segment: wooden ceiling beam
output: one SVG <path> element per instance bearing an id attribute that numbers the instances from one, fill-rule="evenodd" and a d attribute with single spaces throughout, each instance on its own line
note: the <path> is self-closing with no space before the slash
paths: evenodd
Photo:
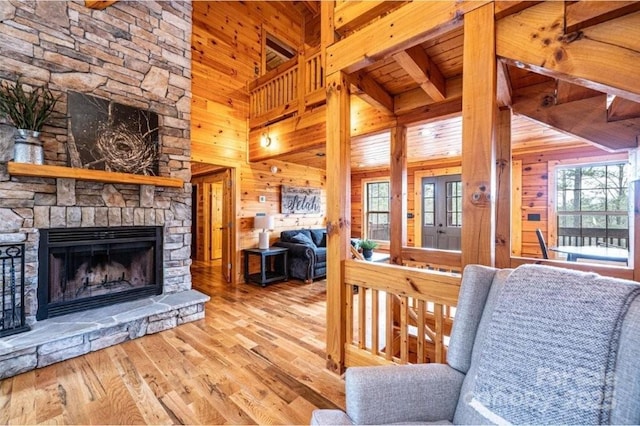
<path id="1" fill-rule="evenodd" d="M 437 66 L 433 62 L 421 46 L 418 45 L 392 55 L 394 59 L 425 92 L 435 101 L 443 101 L 446 97 L 446 83 L 443 75 Z"/>
<path id="2" fill-rule="evenodd" d="M 407 1 L 374 1 L 349 1 L 336 4 L 334 14 L 335 29 L 340 33 L 351 31 L 371 21 L 377 17 L 397 7 Z"/>
<path id="3" fill-rule="evenodd" d="M 566 33 L 571 33 L 587 27 L 620 17 L 633 12 L 640 11 L 640 2 L 636 1 L 586 1 L 582 0 L 566 5 Z"/>
<path id="4" fill-rule="evenodd" d="M 545 2 L 498 21 L 496 27 L 496 52 L 498 56 L 507 60 L 511 63 L 544 75 L 579 84 L 599 91 L 617 95 L 640 103 L 640 88 L 637 84 L 637 71 L 640 67 L 640 12 L 634 13 L 587 28 L 579 33 L 565 34 L 563 29 L 565 17 L 564 2 Z"/>
<path id="5" fill-rule="evenodd" d="M 556 104 L 561 104 L 575 101 L 601 95 L 603 94 L 602 92 L 569 82 L 561 80 L 557 80 L 556 89 Z"/>
<path id="6" fill-rule="evenodd" d="M 394 113 L 394 99 L 389 93 L 372 78 L 362 70 L 348 76 L 348 80 L 357 90 L 353 92 L 375 108 L 382 109 L 391 113 Z"/>
<path id="7" fill-rule="evenodd" d="M 311 13 L 314 17 L 319 15 L 320 13 L 320 3 L 319 1 L 309 0 L 303 0 L 302 3 Z"/>
<path id="8" fill-rule="evenodd" d="M 507 16 L 512 14 L 517 13 L 525 9 L 540 3 L 540 1 L 533 1 L 525 0 L 523 1 L 496 1 L 494 4 L 494 11 L 496 19 L 501 19 Z"/>
<path id="9" fill-rule="evenodd" d="M 635 102 L 619 97 L 615 97 L 611 103 L 608 109 L 607 114 L 607 120 L 611 122 L 612 121 L 617 121 L 631 119 L 635 119 L 640 118 L 640 103 Z"/>
<path id="10" fill-rule="evenodd" d="M 574 135 L 600 147 L 608 151 L 624 150 L 637 147 L 640 133 L 640 119 L 634 122 L 611 122 L 607 121 L 606 94 L 557 105 L 555 101 L 556 86 L 554 81 L 528 87 L 517 91 L 514 95 L 512 107 L 514 112 L 546 124 L 560 131 Z"/>
<path id="11" fill-rule="evenodd" d="M 435 103 L 418 108 L 412 111 L 397 117 L 397 123 L 401 125 L 414 125 L 421 124 L 439 119 L 443 119 L 458 116 L 462 110 L 462 97 L 450 99 L 442 102 Z"/>
<path id="12" fill-rule="evenodd" d="M 498 59 L 497 64 L 497 103 L 499 107 L 507 106 L 511 106 L 512 102 L 512 87 L 509 72 L 509 68 L 506 62 Z"/>
<path id="13" fill-rule="evenodd" d="M 117 2 L 119 0 L 85 0 L 85 7 L 89 8 L 90 9 L 102 10 Z"/>
<path id="14" fill-rule="evenodd" d="M 335 72 L 343 70 L 348 73 L 353 73 L 384 58 L 460 27 L 463 23 L 463 15 L 491 2 L 487 0 L 480 1 L 452 1 L 414 2 L 406 4 L 393 11 L 369 25 L 335 43 L 327 48 L 327 63 L 326 74 L 330 75 Z"/>
<path id="15" fill-rule="evenodd" d="M 426 106 L 436 103 L 431 97 L 427 95 L 422 88 L 418 88 L 396 95 L 394 98 L 394 113 L 397 115 L 402 115 Z M 462 96 L 462 78 L 458 76 L 446 80 L 446 92 L 449 99 L 455 99 Z"/>

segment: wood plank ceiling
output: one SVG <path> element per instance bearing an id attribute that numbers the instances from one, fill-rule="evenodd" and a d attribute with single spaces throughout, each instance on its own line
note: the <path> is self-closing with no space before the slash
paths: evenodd
<path id="1" fill-rule="evenodd" d="M 592 144 L 607 151 L 625 150 L 637 146 L 637 137 L 640 133 L 640 105 L 632 100 L 614 96 L 520 68 L 518 63 L 499 61 L 499 102 L 511 106 L 514 113 L 512 121 L 512 142 L 514 151 L 542 149 L 552 146 L 584 146 Z M 461 83 L 463 71 L 463 27 L 459 26 L 451 31 L 399 53 L 392 54 L 354 73 L 351 90 L 367 101 L 376 96 L 373 92 L 365 93 L 359 82 L 365 78 L 392 98 L 394 111 L 387 113 L 396 115 L 397 121 L 408 125 L 408 164 L 461 156 L 461 120 L 458 113 L 445 105 L 449 103 L 454 109 L 461 96 Z M 389 131 L 352 138 L 352 170 L 387 167 L 389 163 Z M 279 156 L 281 160 L 324 168 L 324 146 L 319 143 L 317 149 Z M 427 112 L 441 104 L 445 112 L 452 111 L 436 122 Z M 601 24 L 608 15 L 601 11 L 602 19 L 585 18 L 583 22 L 573 26 Z M 605 111 L 590 123 L 584 123 L 583 117 L 591 110 Z M 369 102 L 379 108 L 381 103 Z M 614 12 L 622 13 L 613 5 Z"/>

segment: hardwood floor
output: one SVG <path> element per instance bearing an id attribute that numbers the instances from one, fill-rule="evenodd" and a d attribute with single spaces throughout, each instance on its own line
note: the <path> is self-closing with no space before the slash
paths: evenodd
<path id="1" fill-rule="evenodd" d="M 193 287 L 212 296 L 206 307 L 206 319 L 114 346 L 60 363 L 0 381 L 0 424 L 307 424 L 313 408 L 344 408 L 344 386 L 341 379 L 325 369 L 325 282 L 307 284 L 297 281 L 274 284 L 265 288 L 246 284 L 232 286 L 222 282 L 218 265 L 193 262 Z"/>

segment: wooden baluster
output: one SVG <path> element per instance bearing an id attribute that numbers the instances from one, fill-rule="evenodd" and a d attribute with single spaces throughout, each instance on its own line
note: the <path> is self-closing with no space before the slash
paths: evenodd
<path id="1" fill-rule="evenodd" d="M 367 329 L 366 324 L 366 306 L 367 308 L 366 299 L 366 288 L 360 286 L 358 294 L 358 308 L 359 312 L 358 325 L 359 343 L 358 347 L 361 349 L 366 349 L 366 333 Z"/>
<path id="2" fill-rule="evenodd" d="M 346 343 L 352 346 L 354 339 L 353 335 L 354 325 L 354 320 L 353 297 L 353 286 L 348 284 L 346 292 Z"/>
<path id="3" fill-rule="evenodd" d="M 407 297 L 400 297 L 400 332 L 401 336 L 400 345 L 400 360 L 403 365 L 408 363 L 409 348 L 408 343 L 408 329 L 409 325 L 408 304 L 409 302 Z"/>
<path id="4" fill-rule="evenodd" d="M 386 332 L 385 351 L 385 358 L 388 360 L 392 360 L 393 356 L 394 326 L 393 321 L 394 295 L 390 293 L 387 293 L 386 304 L 386 327 L 385 334 Z"/>
<path id="5" fill-rule="evenodd" d="M 377 356 L 379 353 L 379 291 L 372 289 L 371 292 L 371 308 L 372 312 L 371 331 L 372 336 L 371 339 L 371 353 Z"/>
<path id="6" fill-rule="evenodd" d="M 282 105 L 286 105 L 289 101 L 290 95 L 290 72 L 288 72 L 283 76 L 282 89 Z"/>
<path id="7" fill-rule="evenodd" d="M 426 363 L 425 337 L 425 310 L 426 308 L 424 300 L 418 300 L 417 307 L 417 358 L 416 363 Z"/>
<path id="8" fill-rule="evenodd" d="M 443 304 L 434 304 L 435 326 L 435 363 L 444 363 L 443 331 Z"/>

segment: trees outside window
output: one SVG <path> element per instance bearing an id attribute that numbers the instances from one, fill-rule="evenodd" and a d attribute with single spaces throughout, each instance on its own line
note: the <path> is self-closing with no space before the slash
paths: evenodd
<path id="1" fill-rule="evenodd" d="M 628 175 L 629 163 L 617 163 L 615 164 L 591 165 L 576 167 L 558 168 L 556 177 L 558 245 L 599 245 L 606 244 L 628 248 L 629 240 L 629 201 L 628 197 L 629 181 Z"/>

